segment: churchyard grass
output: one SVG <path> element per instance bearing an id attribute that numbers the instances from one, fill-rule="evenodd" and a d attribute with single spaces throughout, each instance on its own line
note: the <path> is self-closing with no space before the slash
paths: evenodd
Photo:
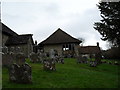
<path id="1" fill-rule="evenodd" d="M 43 69 L 43 65 L 39 63 L 30 63 L 28 58 L 27 61 L 31 66 L 32 68 L 32 84 L 18 84 L 9 82 L 9 78 L 8 71 L 5 67 L 3 67 L 2 76 L 2 87 L 5 88 L 117 88 L 118 86 L 118 66 L 116 65 L 112 65 L 104 63 L 95 67 L 91 67 L 87 64 L 77 64 L 75 59 L 67 58 L 65 60 L 65 64 L 57 63 L 56 66 L 56 71 L 44 71 Z"/>

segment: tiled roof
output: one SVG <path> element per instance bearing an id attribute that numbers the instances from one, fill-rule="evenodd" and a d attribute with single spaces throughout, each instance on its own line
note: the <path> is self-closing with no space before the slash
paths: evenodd
<path id="1" fill-rule="evenodd" d="M 56 31 L 45 40 L 40 43 L 39 45 L 52 44 L 58 44 L 71 43 L 79 43 L 77 44 L 81 43 L 81 41 L 71 36 L 59 28 L 58 29 L 57 31 Z"/>
<path id="2" fill-rule="evenodd" d="M 19 35 L 17 33 L 12 30 L 4 24 L 2 22 L 2 33 L 3 33 L 9 36 L 14 36 Z"/>
<path id="3" fill-rule="evenodd" d="M 32 40 L 32 44 L 34 44 L 32 37 L 32 34 L 23 34 L 25 35 L 12 36 L 7 40 L 6 44 L 7 46 L 10 45 L 16 45 L 23 44 L 27 44 L 30 37 Z"/>
<path id="4" fill-rule="evenodd" d="M 101 52 L 100 47 L 96 46 L 80 46 L 79 49 L 80 54 L 93 54 L 100 53 Z"/>

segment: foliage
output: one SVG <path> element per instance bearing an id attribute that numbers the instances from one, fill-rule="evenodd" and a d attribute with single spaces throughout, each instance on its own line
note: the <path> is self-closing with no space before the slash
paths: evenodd
<path id="1" fill-rule="evenodd" d="M 77 64 L 75 59 L 68 58 L 66 59 L 65 60 L 65 64 L 56 64 L 56 67 L 57 71 L 52 71 L 54 72 L 48 71 L 43 71 L 43 69 L 42 64 L 38 63 L 30 63 L 27 58 L 27 60 L 30 65 L 31 65 L 32 69 L 32 73 L 33 79 L 32 77 L 33 84 L 17 84 L 9 82 L 8 70 L 5 68 L 3 68 L 3 72 L 2 75 L 3 75 L 2 79 L 3 83 L 2 82 L 3 88 L 117 88 L 118 86 L 118 70 L 116 65 L 102 64 L 96 67 L 97 68 L 88 66 L 90 65 L 84 64 Z"/>
<path id="2" fill-rule="evenodd" d="M 118 2 L 101 2 L 97 5 L 101 13 L 102 20 L 100 21 L 102 22 L 97 22 L 94 24 L 94 28 L 102 35 L 102 38 L 101 39 L 106 41 L 107 40 L 113 44 L 115 46 L 120 46 L 120 1 Z"/>
<path id="3" fill-rule="evenodd" d="M 102 50 L 102 55 L 103 55 L 105 59 L 120 59 L 120 57 L 119 52 L 120 52 L 119 48 L 115 47 L 113 47 L 107 50 L 103 51 Z"/>

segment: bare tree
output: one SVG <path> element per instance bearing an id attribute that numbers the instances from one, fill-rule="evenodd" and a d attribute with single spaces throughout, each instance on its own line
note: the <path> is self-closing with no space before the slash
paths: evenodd
<path id="1" fill-rule="evenodd" d="M 79 37 L 78 40 L 82 41 L 81 45 L 83 46 L 84 42 L 85 44 L 85 39 L 81 37 Z"/>

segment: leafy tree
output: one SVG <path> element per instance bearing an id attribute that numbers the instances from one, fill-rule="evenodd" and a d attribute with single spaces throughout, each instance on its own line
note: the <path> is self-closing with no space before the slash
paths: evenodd
<path id="1" fill-rule="evenodd" d="M 114 45 L 112 46 L 116 46 L 120 47 L 120 1 L 118 2 L 101 2 L 97 5 L 99 10 L 100 10 L 101 13 L 100 14 L 102 18 L 103 19 L 99 22 L 94 23 L 94 27 L 102 36 L 102 38 L 101 39 L 105 41 L 108 41 Z"/>

